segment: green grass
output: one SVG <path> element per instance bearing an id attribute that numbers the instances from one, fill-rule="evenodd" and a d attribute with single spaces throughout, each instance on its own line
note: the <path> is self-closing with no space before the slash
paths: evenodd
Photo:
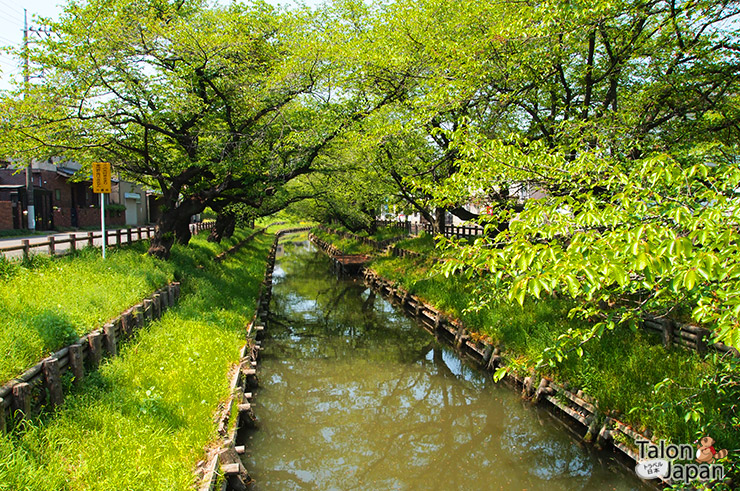
<path id="1" fill-rule="evenodd" d="M 656 335 L 642 330 L 635 332 L 625 327 L 608 332 L 600 339 L 586 343 L 582 358 L 574 355 L 553 369 L 549 368 L 540 372 L 570 386 L 573 391 L 580 389 L 598 400 L 602 409 L 621 413 L 618 418 L 640 430 L 649 428 L 658 438 L 666 438 L 677 443 L 691 443 L 703 434 L 712 434 L 724 449 L 740 448 L 740 420 L 738 407 L 740 364 L 729 365 L 715 356 L 702 356 L 682 348 L 665 349 Z M 397 283 L 445 312 L 462 320 L 472 330 L 504 348 L 508 361 L 520 366 L 530 365 L 544 350 L 553 345 L 557 337 L 580 322 L 567 317 L 572 303 L 554 298 L 526 303 L 524 307 L 502 303 L 494 307 L 471 312 L 467 309 L 474 298 L 471 285 L 461 276 L 434 276 L 430 260 L 380 257 L 374 260 L 371 267 L 382 276 Z M 656 385 L 666 379 L 672 381 L 656 391 Z M 694 419 L 689 416 L 693 408 L 701 411 Z M 716 381 L 722 376 L 731 381 L 723 385 Z"/>
<path id="2" fill-rule="evenodd" d="M 50 353 L 61 348 L 137 303 L 157 288 L 174 278 L 174 265 L 146 256 L 146 244 L 138 243 L 127 247 L 109 249 L 106 261 L 102 260 L 99 250 L 85 249 L 74 255 L 57 258 L 38 255 L 20 264 L 0 260 L 0 342 L 0 382 L 6 381 L 22 372 Z"/>
<path id="3" fill-rule="evenodd" d="M 375 233 L 371 234 L 364 230 L 358 232 L 354 232 L 341 225 L 331 225 L 330 228 L 334 230 L 351 233 L 360 237 L 367 237 L 376 241 L 381 241 L 398 237 L 405 236 L 406 234 L 405 230 L 397 227 L 381 227 L 377 229 Z"/>
<path id="4" fill-rule="evenodd" d="M 318 237 L 334 245 L 345 254 L 372 254 L 374 250 L 373 246 L 354 239 L 341 237 L 333 233 L 332 233 L 317 228 L 311 231 Z"/>
<path id="5" fill-rule="evenodd" d="M 273 234 L 283 230 L 298 228 L 311 227 L 315 226 L 315 222 L 297 221 L 290 221 L 277 225 L 273 225 L 267 228 L 266 233 Z M 269 226 L 269 223 L 265 224 Z"/>
<path id="6" fill-rule="evenodd" d="M 119 356 L 106 361 L 99 371 L 87 378 L 83 388 L 68 398 L 60 410 L 12 435 L 0 436 L 0 490 L 183 490 L 193 488 L 195 463 L 202 458 L 205 446 L 216 437 L 214 412 L 228 394 L 228 369 L 238 360 L 239 348 L 244 342 L 244 328 L 253 314 L 257 292 L 264 273 L 265 261 L 273 237 L 261 235 L 223 263 L 212 262 L 213 257 L 247 235 L 241 232 L 221 245 L 206 242 L 204 234 L 194 239 L 187 248 L 175 247 L 171 259 L 183 281 L 181 301 L 160 319 L 139 331 L 135 339 L 123 345 Z"/>
<path id="7" fill-rule="evenodd" d="M 426 232 L 421 232 L 419 236 L 407 238 L 396 243 L 396 247 L 419 253 L 424 253 L 430 255 L 438 255 L 438 251 L 436 251 L 435 245 L 434 236 Z"/>

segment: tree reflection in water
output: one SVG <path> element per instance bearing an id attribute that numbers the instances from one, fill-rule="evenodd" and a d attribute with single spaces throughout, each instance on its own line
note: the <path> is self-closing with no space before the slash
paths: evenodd
<path id="1" fill-rule="evenodd" d="M 516 393 L 493 384 L 489 376 L 462 363 L 455 353 L 435 341 L 428 333 L 357 281 L 332 277 L 329 260 L 306 242 L 287 243 L 276 264 L 271 311 L 260 369 L 262 386 L 254 398 L 259 427 L 250 436 L 245 464 L 257 482 L 255 489 L 518 489 L 640 489 L 637 478 L 615 471 L 570 439 L 546 414 L 521 402 Z"/>

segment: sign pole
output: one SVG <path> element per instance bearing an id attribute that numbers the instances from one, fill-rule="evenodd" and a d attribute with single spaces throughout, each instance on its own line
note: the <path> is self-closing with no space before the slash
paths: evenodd
<path id="1" fill-rule="evenodd" d="M 106 243 L 105 220 L 105 194 L 111 193 L 111 171 L 110 164 L 106 162 L 95 162 L 92 164 L 93 176 L 93 192 L 100 194 L 101 221 L 102 243 L 102 258 L 105 259 L 106 255 Z"/>
<path id="2" fill-rule="evenodd" d="M 105 214 L 105 197 L 104 193 L 100 193 L 101 207 L 101 219 L 102 241 L 102 258 L 105 259 L 106 257 L 106 245 Z"/>

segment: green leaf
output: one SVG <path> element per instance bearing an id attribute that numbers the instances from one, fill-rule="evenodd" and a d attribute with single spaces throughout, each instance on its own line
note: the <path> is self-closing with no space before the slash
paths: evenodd
<path id="1" fill-rule="evenodd" d="M 643 252 L 640 252 L 637 257 L 636 260 L 636 267 L 638 271 L 642 271 L 643 270 L 648 266 L 649 262 L 648 256 Z"/>

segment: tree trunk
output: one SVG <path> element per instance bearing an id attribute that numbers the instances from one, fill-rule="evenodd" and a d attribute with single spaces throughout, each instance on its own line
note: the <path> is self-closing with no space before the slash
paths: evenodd
<path id="1" fill-rule="evenodd" d="M 155 228 L 154 233 L 150 240 L 150 246 L 148 250 L 149 255 L 165 260 L 169 259 L 171 249 L 175 239 L 174 231 L 175 221 L 167 216 L 173 212 L 163 212 L 155 224 Z"/>
<path id="2" fill-rule="evenodd" d="M 181 245 L 187 245 L 192 237 L 191 228 L 190 229 L 191 217 L 193 215 L 189 215 L 185 217 L 180 217 L 176 224 L 175 229 L 175 235 L 177 243 Z"/>
<path id="3" fill-rule="evenodd" d="M 164 202 L 163 209 L 155 225 L 154 235 L 150 238 L 150 246 L 148 250 L 148 254 L 161 259 L 169 259 L 171 249 L 177 238 L 179 244 L 186 245 L 191 238 L 190 225 L 190 220 L 192 215 L 202 212 L 206 205 L 201 201 L 192 198 L 178 204 L 172 199 Z"/>
<path id="4" fill-rule="evenodd" d="M 234 215 L 230 213 L 219 213 L 216 218 L 216 222 L 208 238 L 208 242 L 215 242 L 220 243 L 223 239 L 232 235 L 236 224 L 236 219 Z"/>
<path id="5" fill-rule="evenodd" d="M 442 208 L 436 208 L 434 215 L 434 221 L 432 222 L 433 232 L 436 234 L 444 234 L 446 225 L 446 209 Z"/>
<path id="6" fill-rule="evenodd" d="M 228 223 L 226 228 L 224 232 L 224 238 L 228 238 L 232 237 L 235 231 L 237 220 L 236 221 L 236 216 L 232 216 Z"/>

